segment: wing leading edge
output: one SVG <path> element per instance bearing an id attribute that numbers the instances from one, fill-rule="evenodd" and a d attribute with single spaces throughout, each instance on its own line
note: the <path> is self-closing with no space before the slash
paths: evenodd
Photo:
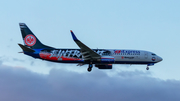
<path id="1" fill-rule="evenodd" d="M 71 34 L 73 39 L 80 48 L 81 49 L 81 53 L 82 55 L 84 60 L 87 61 L 97 61 L 101 59 L 101 56 L 95 52 L 87 46 L 80 41 L 79 41 L 71 29 Z"/>

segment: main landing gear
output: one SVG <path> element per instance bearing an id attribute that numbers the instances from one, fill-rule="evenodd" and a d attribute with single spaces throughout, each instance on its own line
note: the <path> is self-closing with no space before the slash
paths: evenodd
<path id="1" fill-rule="evenodd" d="M 90 72 L 91 72 L 93 65 L 94 64 L 90 63 L 88 68 L 87 71 Z"/>

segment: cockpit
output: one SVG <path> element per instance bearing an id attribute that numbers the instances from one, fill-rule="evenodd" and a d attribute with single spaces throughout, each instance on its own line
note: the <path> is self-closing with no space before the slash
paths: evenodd
<path id="1" fill-rule="evenodd" d="M 153 53 L 151 55 L 155 56 L 157 55 Z"/>

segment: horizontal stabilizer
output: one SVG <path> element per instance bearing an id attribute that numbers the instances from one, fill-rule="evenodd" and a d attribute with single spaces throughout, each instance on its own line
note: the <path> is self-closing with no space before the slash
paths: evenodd
<path id="1" fill-rule="evenodd" d="M 30 52 L 36 52 L 34 50 L 25 46 L 21 44 L 17 44 L 22 48 L 23 51 Z"/>

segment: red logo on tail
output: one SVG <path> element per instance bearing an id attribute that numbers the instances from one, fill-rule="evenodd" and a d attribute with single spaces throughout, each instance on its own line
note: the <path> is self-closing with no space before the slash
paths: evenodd
<path id="1" fill-rule="evenodd" d="M 36 42 L 36 40 L 35 36 L 31 35 L 27 35 L 24 40 L 25 44 L 29 46 L 33 46 Z"/>

